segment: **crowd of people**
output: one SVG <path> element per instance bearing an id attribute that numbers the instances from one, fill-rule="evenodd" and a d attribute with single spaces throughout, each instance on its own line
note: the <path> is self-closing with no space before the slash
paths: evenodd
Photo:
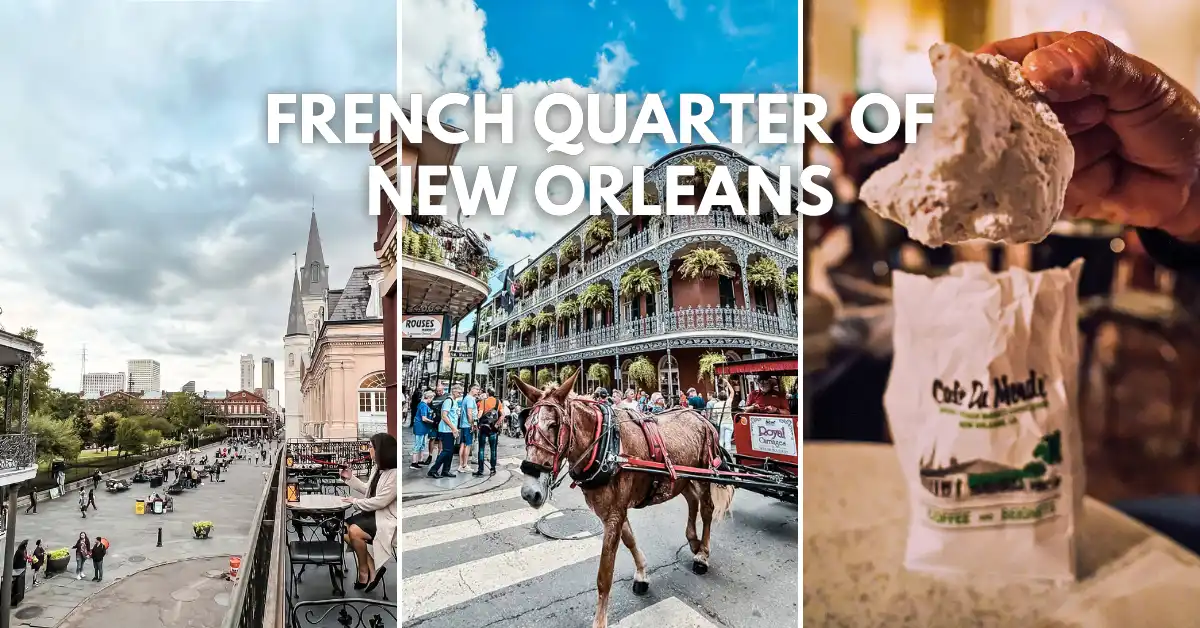
<path id="1" fill-rule="evenodd" d="M 517 432 L 523 436 L 525 427 L 519 418 L 521 394 L 514 388 L 509 390 L 505 399 L 497 396 L 494 389 L 472 384 L 468 389 L 456 382 L 448 390 L 444 382 L 437 382 L 434 387 L 421 390 L 408 405 L 406 421 L 411 427 L 413 436 L 409 467 L 414 470 L 425 470 L 428 478 L 452 478 L 469 471 L 471 449 L 476 447 L 474 476 L 495 475 L 499 436 L 512 421 Z M 720 431 L 723 445 L 728 448 L 732 430 L 733 411 L 796 415 L 798 411 L 798 393 L 795 385 L 785 392 L 776 376 L 757 379 L 755 387 L 743 400 L 741 393 L 725 378 L 719 379 L 715 391 L 703 396 L 692 386 L 670 400 L 662 393 L 629 388 L 625 390 L 598 388 L 591 393 L 592 398 L 606 402 L 615 407 L 652 415 L 675 409 L 688 408 L 704 414 Z"/>

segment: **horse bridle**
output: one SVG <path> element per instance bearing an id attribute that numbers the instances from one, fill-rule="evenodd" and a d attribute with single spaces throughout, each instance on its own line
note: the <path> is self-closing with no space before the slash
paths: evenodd
<path id="1" fill-rule="evenodd" d="M 521 469 L 524 474 L 537 478 L 543 473 L 551 474 L 552 481 L 547 492 L 553 491 L 568 475 L 560 473 L 565 469 L 569 471 L 574 468 L 579 461 L 565 466 L 566 457 L 572 448 L 574 429 L 565 422 L 569 416 L 568 407 L 547 396 L 533 404 L 530 409 L 530 419 L 537 417 L 539 408 L 549 407 L 558 411 L 559 415 L 550 426 L 557 427 L 557 434 L 553 437 L 541 424 L 540 420 L 534 422 L 532 429 L 526 428 L 526 447 L 533 447 L 552 455 L 552 464 L 548 466 L 536 464 L 527 460 L 522 461 Z M 585 403 L 598 404 L 584 399 L 574 399 Z M 594 442 L 587 446 L 592 447 Z"/>

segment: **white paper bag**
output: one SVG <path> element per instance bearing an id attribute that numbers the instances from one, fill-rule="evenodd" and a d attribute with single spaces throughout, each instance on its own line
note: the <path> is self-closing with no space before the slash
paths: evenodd
<path id="1" fill-rule="evenodd" d="M 1084 491 L 1083 450 L 1078 417 L 1078 281 L 1082 260 L 1067 268 L 1034 273 L 1016 268 L 995 275 L 981 264 L 958 264 L 947 276 L 932 278 L 894 273 L 894 357 L 885 403 L 898 457 L 908 482 L 911 508 L 905 566 L 914 570 L 1073 580 L 1076 573 L 1076 535 Z"/>

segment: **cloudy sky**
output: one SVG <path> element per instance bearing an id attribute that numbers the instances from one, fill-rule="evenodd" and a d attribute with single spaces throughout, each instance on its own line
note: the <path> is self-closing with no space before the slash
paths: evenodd
<path id="1" fill-rule="evenodd" d="M 241 352 L 277 358 L 276 387 L 282 387 L 282 344 L 295 250 L 302 253 L 314 195 L 333 285 L 343 283 L 353 265 L 374 263 L 372 221 L 365 209 L 366 166 L 371 162 L 366 146 L 268 146 L 264 140 L 265 95 L 270 92 L 393 92 L 396 88 L 396 5 L 386 0 L 276 0 L 268 2 L 94 2 L 30 0 L 0 3 L 0 68 L 5 96 L 0 106 L 0 300 L 0 325 L 9 331 L 36 326 L 54 365 L 53 385 L 79 390 L 82 344 L 87 343 L 88 371 L 120 371 L 129 358 L 154 358 L 162 362 L 163 387 L 176 390 L 190 379 L 203 389 L 236 388 Z"/>
<path id="2" fill-rule="evenodd" d="M 645 166 L 675 147 L 658 145 L 586 146 L 580 157 L 550 156 L 532 128 L 532 109 L 537 100 L 552 92 L 572 93 L 583 100 L 588 93 L 627 93 L 634 104 L 648 93 L 659 93 L 669 107 L 679 93 L 769 92 L 798 90 L 797 0 L 403 0 L 400 94 L 421 93 L 427 101 L 440 93 L 481 91 L 514 93 L 517 130 L 514 145 L 463 145 L 457 162 L 462 165 L 519 166 L 511 204 L 502 219 L 479 214 L 463 223 L 492 235 L 494 253 L 504 266 L 548 247 L 580 218 L 554 219 L 534 206 L 532 182 L 539 170 L 559 162 L 585 170 L 592 165 Z M 799 146 L 760 146 L 749 132 L 746 144 L 730 145 L 767 166 L 799 162 Z M 448 121 L 471 128 L 468 114 L 454 113 Z"/>

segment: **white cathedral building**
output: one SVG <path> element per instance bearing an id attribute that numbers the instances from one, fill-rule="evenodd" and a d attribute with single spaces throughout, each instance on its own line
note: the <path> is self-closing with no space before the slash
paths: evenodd
<path id="1" fill-rule="evenodd" d="M 325 262 L 315 211 L 311 217 L 304 265 L 293 281 L 286 332 L 283 337 L 284 365 L 285 432 L 287 438 L 363 438 L 384 430 L 386 423 L 386 403 L 381 282 L 382 272 L 378 264 L 353 268 L 344 288 L 335 290 L 329 288 L 329 267 Z"/>

